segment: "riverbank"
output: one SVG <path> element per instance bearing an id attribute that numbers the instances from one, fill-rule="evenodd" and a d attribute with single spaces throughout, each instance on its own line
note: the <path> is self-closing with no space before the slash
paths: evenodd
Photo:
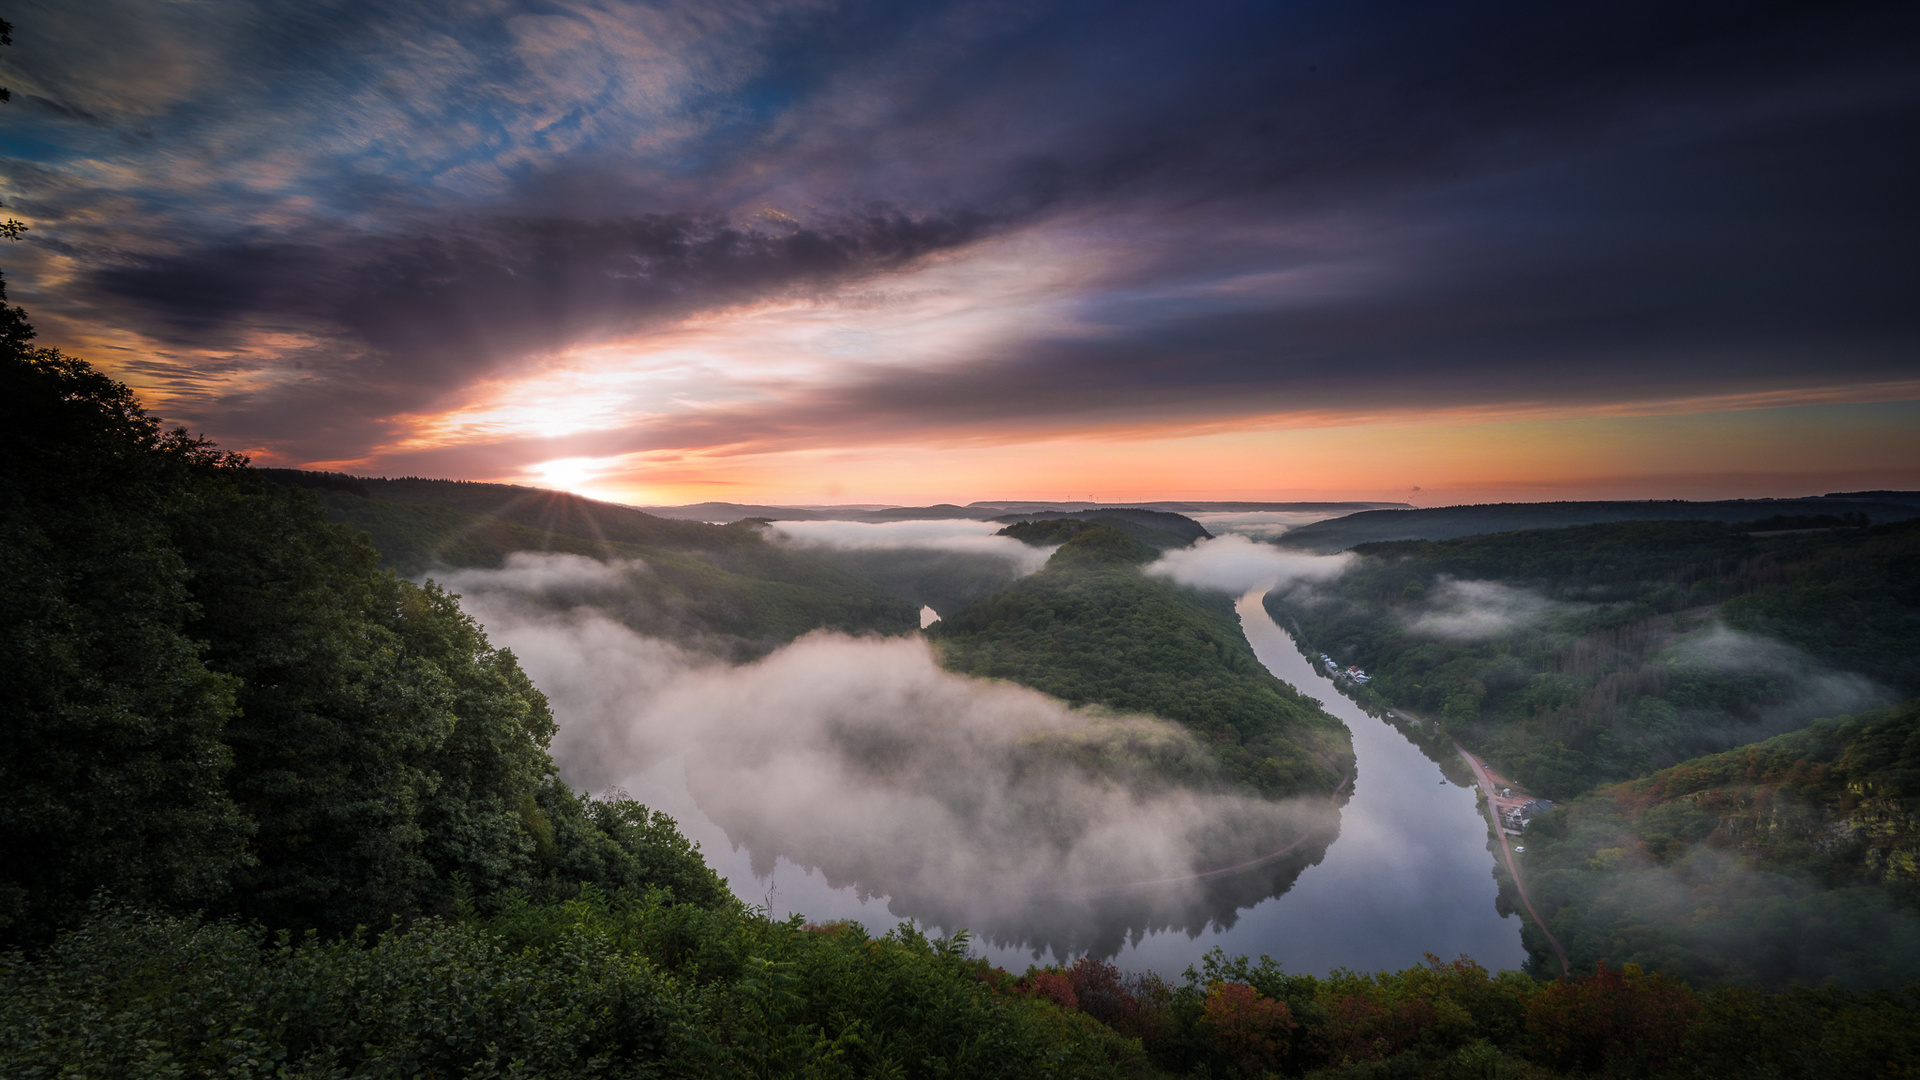
<path id="1" fill-rule="evenodd" d="M 1488 811 L 1488 820 L 1500 845 L 1508 871 L 1522 906 L 1549 943 L 1561 965 L 1563 976 L 1570 976 L 1570 965 L 1566 952 L 1548 928 L 1531 903 L 1510 842 L 1510 835 L 1500 821 L 1499 804 L 1495 802 L 1500 786 L 1483 761 L 1455 742 L 1455 749 L 1478 778 Z"/>

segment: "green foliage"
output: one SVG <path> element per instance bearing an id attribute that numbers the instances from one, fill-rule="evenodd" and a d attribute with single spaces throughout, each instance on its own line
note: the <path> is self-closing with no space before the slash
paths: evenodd
<path id="1" fill-rule="evenodd" d="M 1011 584 L 1020 574 L 1014 562 L 995 554 L 914 548 L 881 549 L 819 549 L 812 554 L 917 605 L 926 605 L 941 613 L 955 612 Z"/>
<path id="2" fill-rule="evenodd" d="M 237 463 L 180 432 L 165 433 L 141 411 L 126 388 L 55 352 L 28 348 L 31 332 L 18 310 L 0 307 L 7 321 L 0 364 L 0 432 L 9 465 L 0 475 L 0 657 L 9 678 L 0 702 L 0 790 L 0 834 L 8 839 L 0 870 L 0 940 L 31 934 L 72 913 L 97 888 L 110 885 L 128 898 L 182 905 L 209 902 L 252 860 L 246 846 L 251 826 L 224 788 L 232 754 L 220 737 L 237 712 L 238 680 L 204 663 L 205 645 L 192 634 L 192 568 L 171 539 L 179 492 L 199 475 L 231 472 Z"/>
<path id="3" fill-rule="evenodd" d="M 15 954 L 0 962 L 0 1054 L 11 1076 L 115 1075 L 468 1076 L 982 1077 L 1114 1075 L 1141 1052 L 1096 1023 L 1018 995 L 996 994 L 951 942 L 932 942 L 909 925 L 876 940 L 851 923 L 818 928 L 735 910 L 708 911 L 663 903 L 660 896 L 612 898 L 591 889 L 575 902 L 547 905 L 516 904 L 491 918 L 424 922 L 368 940 L 269 939 L 240 927 L 104 908 L 36 959 Z"/>
<path id="4" fill-rule="evenodd" d="M 1062 545 L 1094 525 L 1119 532 L 1157 552 L 1184 547 L 1211 535 L 1192 519 L 1173 513 L 1135 509 L 1103 509 L 1053 516 L 1031 515 L 1010 524 L 998 533 L 1035 546 Z"/>
<path id="5" fill-rule="evenodd" d="M 1920 1068 L 1920 1001 L 1910 996 L 1799 989 L 1771 995 L 1736 986 L 1705 994 L 1629 966 L 1546 984 L 1515 972 L 1493 974 L 1463 958 L 1393 972 L 1290 975 L 1273 962 L 1210 952 L 1178 987 L 1084 957 L 1070 968 L 1031 969 L 1020 978 L 968 958 L 965 938 L 930 941 L 910 923 L 876 939 L 856 925 L 774 921 L 736 905 L 711 910 L 670 902 L 663 892 L 610 894 L 589 887 L 571 901 L 538 904 L 510 895 L 499 911 L 323 942 L 105 904 L 38 955 L 0 954 L 0 1055 L 9 1076 L 319 1076 L 1124 1077 L 1433 1077 L 1440 1078 L 1905 1076 Z"/>
<path id="6" fill-rule="evenodd" d="M 429 922 L 370 941 L 271 940 L 241 927 L 109 909 L 62 938 L 36 962 L 13 955 L 0 970 L 0 1051 L 14 1077 L 98 1076 L 161 1078 L 200 1075 L 320 1077 L 349 1076 L 683 1076 L 700 1070 L 711 1050 L 692 1034 L 707 1005 L 704 998 L 598 935 L 575 931 L 540 949 L 508 949 L 475 926 Z"/>
<path id="7" fill-rule="evenodd" d="M 1215 753 L 1230 779 L 1267 794 L 1333 793 L 1351 768 L 1352 752 L 1344 727 L 1295 690 L 1271 675 L 1252 653 L 1228 598 L 1143 575 L 1136 567 L 1155 553 L 1124 535 L 1096 523 L 1079 532 L 1053 556 L 1046 568 L 943 620 L 933 634 L 947 668 L 973 675 L 1011 679 L 1079 705 L 1097 704 L 1128 712 L 1146 713 L 1182 723 Z"/>
<path id="8" fill-rule="evenodd" d="M 1002 528 L 996 535 L 1006 536 L 1034 546 L 1062 545 L 1095 524 L 1085 520 L 1056 518 L 1026 522 L 1018 522 Z"/>
<path id="9" fill-rule="evenodd" d="M 1690 649 L 1716 622 L 1792 644 L 1825 665 L 1869 676 L 1904 693 L 1920 692 L 1920 522 L 1812 534 L 1761 537 L 1715 522 L 1631 522 L 1427 541 L 1362 545 L 1362 559 L 1341 580 L 1307 594 L 1269 596 L 1268 610 L 1299 629 L 1302 644 L 1368 670 L 1374 678 L 1359 696 L 1443 724 L 1438 749 L 1455 737 L 1540 794 L 1561 798 L 1765 736 L 1790 721 L 1781 711 L 1812 670 L 1710 663 Z M 1496 617 L 1475 633 L 1444 633 L 1422 618 L 1447 613 L 1446 598 L 1463 583 L 1492 583 L 1534 607 L 1504 627 Z"/>
<path id="10" fill-rule="evenodd" d="M 1778 537 L 1741 570 L 1741 581 L 1751 587 L 1725 605 L 1724 615 L 1731 626 L 1785 641 L 1840 668 L 1865 674 L 1905 694 L 1920 693 L 1920 524 L 1884 526 L 1842 536 Z"/>
<path id="11" fill-rule="evenodd" d="M 1896 709 L 1830 720 L 1748 747 L 1684 763 L 1641 780 L 1602 789 L 1537 820 L 1526 831 L 1528 881 L 1535 903 L 1576 964 L 1634 963 L 1699 985 L 1836 981 L 1848 986 L 1898 986 L 1920 968 L 1920 920 L 1913 911 L 1920 869 L 1920 700 Z M 1535 969 L 1547 970 L 1550 958 L 1544 943 L 1530 939 Z"/>

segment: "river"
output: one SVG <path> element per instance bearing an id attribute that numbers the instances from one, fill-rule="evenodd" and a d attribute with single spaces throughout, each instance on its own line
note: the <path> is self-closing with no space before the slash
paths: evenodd
<path id="1" fill-rule="evenodd" d="M 1259 589 L 1242 597 L 1236 607 L 1257 657 L 1278 677 L 1319 700 L 1351 730 L 1357 760 L 1352 797 L 1341 811 L 1339 834 L 1316 865 L 1307 866 L 1286 891 L 1224 916 L 1196 933 L 1134 931 L 1112 960 L 1126 971 L 1152 970 L 1172 979 L 1215 945 L 1232 954 L 1271 955 L 1289 970 L 1319 974 L 1337 968 L 1367 971 L 1409 967 L 1431 953 L 1448 960 L 1463 953 L 1490 969 L 1518 968 L 1525 960 L 1517 917 L 1498 914 L 1488 827 L 1471 788 L 1455 783 L 1389 723 L 1367 714 L 1314 669 L 1263 608 Z M 635 798 L 674 817 L 741 897 L 779 917 L 798 912 L 815 921 L 855 919 L 877 934 L 914 913 L 890 910 L 887 899 L 829 886 L 822 875 L 784 859 L 739 848 L 694 804 L 676 762 L 666 762 L 627 780 L 623 785 Z M 1037 957 L 1016 945 L 978 948 L 1000 966 L 1019 971 Z"/>

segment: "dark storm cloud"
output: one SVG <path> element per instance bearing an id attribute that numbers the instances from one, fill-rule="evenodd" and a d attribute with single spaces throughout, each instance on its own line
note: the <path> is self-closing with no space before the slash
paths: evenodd
<path id="1" fill-rule="evenodd" d="M 281 317 L 337 329 L 394 359 L 396 368 L 417 368 L 443 377 L 448 367 L 471 371 L 601 334 L 623 332 L 652 320 L 789 290 L 803 290 L 887 269 L 979 235 L 982 224 L 966 216 L 915 219 L 883 207 L 808 228 L 739 227 L 723 219 L 657 214 L 609 221 L 495 220 L 480 228 L 466 222 L 451 223 L 432 235 L 305 245 L 260 244 L 202 249 L 100 271 L 93 285 L 112 298 L 137 304 L 153 318 L 152 333 L 186 343 L 250 319 Z"/>
<path id="2" fill-rule="evenodd" d="M 39 197 L 50 214 L 85 205 L 88 219 L 67 225 L 86 296 L 159 339 L 186 347 L 292 326 L 314 341 L 278 400 L 249 399 L 250 415 L 313 416 L 328 402 L 391 414 L 532 356 L 700 311 L 878 276 L 985 237 L 1043 228 L 1109 236 L 1117 261 L 1079 307 L 1085 336 L 1050 334 L 941 371 L 852 376 L 840 387 L 647 432 L 643 443 L 769 437 L 819 426 L 983 423 L 1064 412 L 1138 414 L 1322 407 L 1363 392 L 1385 404 L 1613 400 L 1911 378 L 1920 341 L 1910 290 L 1920 275 L 1920 15 L 1900 4 L 1639 4 L 1564 4 L 559 5 L 551 8 L 305 9 L 210 5 L 164 55 L 122 41 L 108 89 L 90 89 L 80 54 L 35 57 L 31 91 L 93 122 L 34 113 L 25 165 L 63 178 Z M 159 134 L 115 159 L 154 179 L 121 187 L 80 160 L 138 122 Z M 1231 289 L 1261 273 L 1292 275 L 1315 288 Z M 152 208 L 146 216 L 105 218 L 106 193 Z"/>

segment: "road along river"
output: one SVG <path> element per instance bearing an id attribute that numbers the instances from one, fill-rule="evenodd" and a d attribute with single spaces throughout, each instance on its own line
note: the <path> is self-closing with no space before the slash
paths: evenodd
<path id="1" fill-rule="evenodd" d="M 1257 589 L 1237 602 L 1242 624 L 1258 658 L 1278 677 L 1319 700 L 1351 729 L 1356 758 L 1352 797 L 1341 810 L 1339 833 L 1317 864 L 1306 866 L 1286 891 L 1226 912 L 1196 932 L 1111 928 L 1124 943 L 1112 959 L 1125 970 L 1152 970 L 1172 978 L 1216 945 L 1233 954 L 1270 954 L 1292 971 L 1322 973 L 1337 967 L 1359 970 L 1398 969 L 1420 963 L 1427 952 L 1449 960 L 1464 953 L 1490 969 L 1517 968 L 1525 961 L 1517 917 L 1498 914 L 1487 820 L 1477 811 L 1474 790 L 1455 783 L 1388 722 L 1366 714 L 1309 665 L 1286 632 L 1267 615 Z M 917 913 L 849 888 L 831 888 L 819 871 L 801 867 L 774 853 L 738 849 L 690 797 L 676 762 L 666 762 L 630 779 L 624 785 L 634 798 L 674 816 L 743 899 L 768 906 L 776 917 L 798 912 L 815 921 L 854 918 L 876 934 Z M 1027 948 L 1005 945 L 980 949 L 995 962 L 1018 971 L 1034 958 Z"/>

